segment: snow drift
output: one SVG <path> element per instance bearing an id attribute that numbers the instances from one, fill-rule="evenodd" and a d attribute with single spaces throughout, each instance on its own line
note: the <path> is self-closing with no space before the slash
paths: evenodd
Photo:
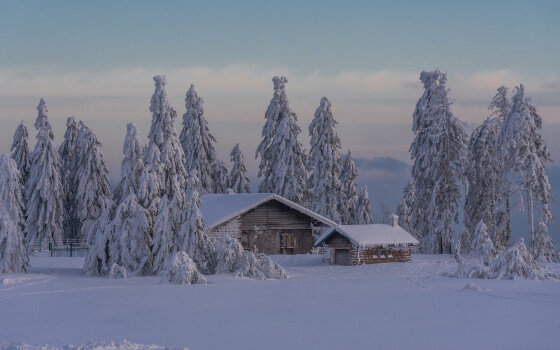
<path id="1" fill-rule="evenodd" d="M 0 350 L 167 350 L 167 349 L 171 350 L 188 349 L 186 348 L 175 348 L 163 347 L 155 345 L 147 345 L 135 343 L 125 340 L 117 342 L 101 342 L 93 341 L 85 344 L 77 345 L 66 345 L 61 347 L 46 345 L 39 346 L 22 343 L 0 343 Z"/>

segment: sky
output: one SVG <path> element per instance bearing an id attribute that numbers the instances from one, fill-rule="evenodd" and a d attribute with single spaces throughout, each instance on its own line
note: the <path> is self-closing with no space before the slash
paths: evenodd
<path id="1" fill-rule="evenodd" d="M 250 174 L 256 187 L 256 162 L 253 155 L 259 140 L 265 111 L 272 94 L 272 76 L 285 75 L 289 81 L 286 87 L 291 106 L 298 115 L 304 146 L 309 142 L 307 129 L 322 96 L 330 98 L 344 149 L 365 160 L 389 157 L 410 165 L 408 150 L 412 136 L 410 129 L 413 107 L 423 91 L 418 79 L 420 71 L 438 68 L 447 73 L 454 114 L 471 129 L 487 117 L 489 101 L 499 86 L 513 87 L 524 82 L 527 94 L 534 99 L 545 124 L 544 133 L 554 159 L 560 159 L 560 108 L 560 1 L 208 1 L 0 1 L 0 152 L 8 152 L 13 132 L 21 119 L 31 130 L 40 96 L 46 99 L 57 142 L 62 139 L 66 117 L 74 115 L 93 128 L 102 142 L 113 181 L 119 176 L 122 143 L 127 122 L 135 122 L 142 134 L 147 135 L 151 117 L 148 108 L 153 88 L 152 75 L 167 75 L 169 97 L 178 113 L 177 128 L 184 110 L 184 96 L 191 83 L 205 101 L 205 115 L 216 138 L 219 157 L 227 162 L 230 149 L 239 141 L 245 154 Z M 382 166 L 362 168 L 361 182 L 369 184 L 375 208 L 384 200 L 392 207 L 399 196 L 394 194 L 406 181 L 406 175 L 400 175 Z"/>

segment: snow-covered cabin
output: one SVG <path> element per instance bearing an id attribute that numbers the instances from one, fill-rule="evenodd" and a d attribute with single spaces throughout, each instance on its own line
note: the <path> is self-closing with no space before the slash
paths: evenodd
<path id="1" fill-rule="evenodd" d="M 238 238 L 246 250 L 256 251 L 268 254 L 303 254 L 310 253 L 313 247 L 314 235 L 319 235 L 329 227 L 336 225 L 336 223 L 306 208 L 278 195 L 270 193 L 253 193 L 241 194 L 234 193 L 230 194 L 206 194 L 201 196 L 201 209 L 207 233 L 213 237 L 225 234 Z"/>
<path id="2" fill-rule="evenodd" d="M 326 251 L 325 259 L 332 264 L 341 265 L 351 265 L 381 263 L 392 262 L 405 262 L 410 261 L 410 247 L 419 245 L 419 241 L 398 225 L 398 217 L 395 215 L 391 215 L 389 224 L 347 225 L 339 225 L 332 227 L 324 232 L 318 239 L 315 245 L 328 248 Z"/>

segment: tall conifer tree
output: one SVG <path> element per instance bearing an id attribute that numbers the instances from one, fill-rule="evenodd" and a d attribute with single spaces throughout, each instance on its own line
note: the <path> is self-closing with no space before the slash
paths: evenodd
<path id="1" fill-rule="evenodd" d="M 192 83 L 185 97 L 186 107 L 186 111 L 183 117 L 183 127 L 180 136 L 180 140 L 185 156 L 185 168 L 188 174 L 191 170 L 196 170 L 200 178 L 200 187 L 199 191 L 203 194 L 217 192 L 214 183 L 214 175 L 216 159 L 215 148 L 216 139 L 210 132 L 207 122 L 204 116 L 204 102 L 202 98 L 198 96 Z"/>
<path id="2" fill-rule="evenodd" d="M 504 175 L 514 190 L 525 194 L 529 223 L 530 246 L 533 251 L 535 239 L 535 228 L 534 209 L 538 208 L 539 220 L 548 225 L 552 220 L 552 215 L 550 207 L 551 197 L 551 189 L 545 169 L 546 164 L 552 161 L 548 148 L 539 131 L 542 127 L 542 120 L 536 111 L 535 103 L 526 95 L 523 84 L 515 88 L 511 109 L 503 124 L 499 138 L 501 147 L 504 157 Z"/>
<path id="3" fill-rule="evenodd" d="M 232 163 L 232 168 L 229 174 L 228 180 L 229 186 L 235 193 L 250 193 L 249 183 L 249 179 L 247 176 L 247 171 L 246 167 L 244 163 L 244 157 L 238 142 L 231 151 L 230 154 L 230 160 Z"/>
<path id="4" fill-rule="evenodd" d="M 341 216 L 341 220 L 342 224 L 354 224 L 357 220 L 357 213 L 358 195 L 355 181 L 358 175 L 358 172 L 352 157 L 351 151 L 349 151 L 344 158 L 341 173 L 342 192 L 339 201 L 339 212 Z"/>
<path id="5" fill-rule="evenodd" d="M 335 129 L 336 123 L 332 114 L 330 101 L 326 97 L 322 97 L 319 107 L 316 110 L 314 118 L 309 127 L 309 133 L 311 137 L 311 147 L 308 161 L 310 172 L 309 184 L 311 201 L 310 206 L 316 212 L 336 222 L 341 222 L 340 205 L 343 190 L 340 175 L 342 164 L 342 160 L 340 155 L 341 145 L 340 139 Z"/>
<path id="6" fill-rule="evenodd" d="M 63 217 L 63 204 L 62 200 L 64 196 L 60 176 L 60 159 L 54 143 L 54 136 L 48 118 L 48 110 L 45 102 L 42 98 L 37 108 L 38 114 L 35 125 L 38 132 L 36 145 L 31 156 L 31 168 L 26 190 L 26 223 L 25 232 L 31 249 L 39 248 L 46 249 L 50 242 L 56 246 L 62 245 L 63 231 L 62 221 Z"/>
<path id="7" fill-rule="evenodd" d="M 2 155 L 0 158 L 0 273 L 19 273 L 26 272 L 29 265 L 29 261 L 25 238 L 22 230 L 24 226 L 25 222 L 23 211 L 24 207 L 21 179 L 20 173 L 17 167 L 17 163 L 8 155 Z"/>
<path id="8" fill-rule="evenodd" d="M 285 91 L 285 85 L 288 80 L 284 77 L 273 77 L 274 95 L 265 114 L 266 122 L 262 132 L 262 140 L 257 149 L 257 154 L 261 159 L 259 167 L 259 177 L 264 177 L 259 187 L 259 192 L 270 192 L 278 194 L 297 203 L 302 203 L 307 199 L 308 193 L 307 182 L 306 156 L 303 148 L 297 138 L 301 130 L 297 125 L 297 116 L 290 108 Z"/>
<path id="9" fill-rule="evenodd" d="M 445 253 L 450 254 L 452 250 L 454 232 L 453 228 L 458 219 L 458 209 L 460 205 L 462 176 L 463 176 L 466 151 L 466 136 L 462 124 L 453 114 L 450 107 L 446 85 L 446 74 L 437 71 L 431 72 L 422 72 L 421 80 L 424 84 L 425 92 L 418 102 L 413 117 L 413 129 L 415 136 L 410 151 L 414 162 L 412 174 L 415 185 L 415 198 L 412 213 L 415 233 L 420 240 L 420 249 L 426 253 Z"/>
<path id="10" fill-rule="evenodd" d="M 30 155 L 28 143 L 28 131 L 22 121 L 15 131 L 13 138 L 13 142 L 10 150 L 10 154 L 16 163 L 16 164 L 21 176 L 22 185 L 25 186 L 26 183 L 29 176 L 30 166 Z"/>

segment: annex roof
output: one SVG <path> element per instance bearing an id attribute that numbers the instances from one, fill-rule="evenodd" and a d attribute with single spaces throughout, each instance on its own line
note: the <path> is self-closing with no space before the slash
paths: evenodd
<path id="1" fill-rule="evenodd" d="M 205 225 L 207 229 L 211 229 L 251 210 L 268 201 L 275 200 L 318 221 L 328 226 L 336 225 L 336 223 L 306 208 L 278 195 L 270 193 L 259 193 L 237 194 L 205 194 L 201 196 L 202 203 L 200 209 L 203 216 Z"/>
<path id="2" fill-rule="evenodd" d="M 405 246 L 418 245 L 420 242 L 400 226 L 394 226 L 386 224 L 370 224 L 366 225 L 339 225 L 329 228 L 321 235 L 315 244 L 317 246 L 321 244 L 332 235 L 337 232 L 348 239 L 353 244 L 361 248 L 364 248 L 376 246 Z"/>

